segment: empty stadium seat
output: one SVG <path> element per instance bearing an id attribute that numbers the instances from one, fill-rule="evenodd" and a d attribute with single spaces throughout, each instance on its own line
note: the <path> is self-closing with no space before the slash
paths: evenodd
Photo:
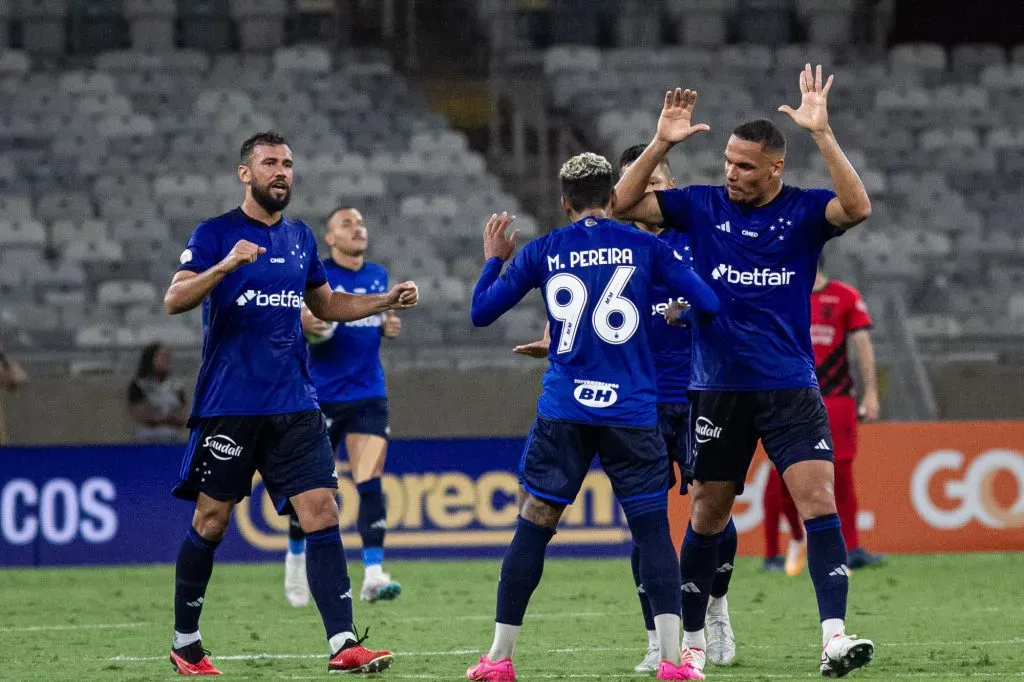
<path id="1" fill-rule="evenodd" d="M 176 10 L 175 0 L 124 0 L 124 10 L 130 24 L 131 45 L 135 50 L 161 52 L 170 50 L 174 43 L 174 25 Z"/>
<path id="2" fill-rule="evenodd" d="M 231 0 L 232 12 L 238 26 L 240 48 L 246 52 L 271 52 L 280 46 L 284 39 L 284 20 L 287 14 L 287 7 L 284 0 Z"/>

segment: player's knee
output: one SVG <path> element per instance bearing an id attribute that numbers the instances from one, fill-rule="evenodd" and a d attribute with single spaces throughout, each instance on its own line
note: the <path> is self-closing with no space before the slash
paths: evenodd
<path id="1" fill-rule="evenodd" d="M 325 489 L 315 492 L 323 494 L 307 495 L 299 508 L 296 509 L 300 524 L 304 532 L 310 533 L 339 524 L 339 510 L 335 499 L 331 491 Z"/>
<path id="2" fill-rule="evenodd" d="M 228 528 L 230 516 L 230 507 L 226 506 L 224 508 L 218 507 L 213 508 L 197 509 L 193 518 L 193 527 L 202 538 L 213 541 L 218 541 L 222 540 Z"/>
<path id="3" fill-rule="evenodd" d="M 531 494 L 527 493 L 520 511 L 520 517 L 536 525 L 551 529 L 555 529 L 566 506 L 538 498 Z"/>
<path id="4" fill-rule="evenodd" d="M 730 495 L 718 487 L 695 485 L 690 492 L 693 494 L 690 523 L 694 531 L 702 535 L 712 535 L 722 532 L 727 525 L 732 513 L 732 508 L 735 495 Z"/>
<path id="5" fill-rule="evenodd" d="M 823 481 L 807 484 L 798 489 L 790 489 L 801 518 L 807 520 L 837 513 L 834 490 L 831 485 Z"/>

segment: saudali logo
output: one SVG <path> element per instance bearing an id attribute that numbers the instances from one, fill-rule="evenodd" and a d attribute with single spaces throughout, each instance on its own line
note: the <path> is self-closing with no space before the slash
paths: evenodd
<path id="1" fill-rule="evenodd" d="M 228 461 L 241 455 L 244 446 L 238 444 L 232 439 L 226 435 L 218 434 L 204 438 L 203 446 L 209 449 L 214 458 L 223 461 Z"/>

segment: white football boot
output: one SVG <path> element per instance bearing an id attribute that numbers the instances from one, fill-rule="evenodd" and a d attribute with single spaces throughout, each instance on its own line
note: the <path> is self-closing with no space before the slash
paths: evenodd
<path id="1" fill-rule="evenodd" d="M 709 605 L 706 617 L 707 658 L 713 665 L 731 665 L 734 661 L 736 653 L 735 639 L 728 611 L 727 597 L 724 595 L 718 599 L 713 598 L 709 601 Z"/>
<path id="2" fill-rule="evenodd" d="M 820 660 L 820 671 L 823 677 L 836 678 L 843 677 L 852 671 L 868 664 L 873 656 L 874 646 L 872 641 L 858 638 L 854 635 L 847 635 L 843 633 L 837 633 L 824 647 Z"/>
<path id="3" fill-rule="evenodd" d="M 649 643 L 645 656 L 641 662 L 635 666 L 634 671 L 638 673 L 656 673 L 658 669 L 661 660 L 660 651 L 660 644 L 656 642 Z"/>
<path id="4" fill-rule="evenodd" d="M 382 572 L 375 575 L 368 575 L 364 577 L 364 581 L 360 593 L 361 600 L 371 603 L 379 601 L 388 601 L 396 599 L 401 593 L 401 585 L 397 582 L 392 580 L 389 574 Z"/>
<path id="5" fill-rule="evenodd" d="M 289 552 L 286 556 L 285 565 L 285 596 L 290 605 L 297 608 L 309 605 L 310 595 L 306 571 L 306 554 L 293 554 Z"/>

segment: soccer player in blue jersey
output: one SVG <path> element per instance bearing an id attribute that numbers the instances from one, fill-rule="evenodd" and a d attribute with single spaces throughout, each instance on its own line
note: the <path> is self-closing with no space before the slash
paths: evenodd
<path id="1" fill-rule="evenodd" d="M 682 552 L 684 642 L 697 652 L 706 648 L 704 631 L 707 600 L 718 562 L 719 545 L 736 496 L 741 491 L 758 439 L 790 488 L 807 531 L 809 569 L 816 594 L 823 635 L 819 670 L 825 677 L 839 677 L 871 661 L 874 643 L 844 633 L 848 584 L 847 555 L 833 493 L 833 455 L 828 421 L 817 384 L 810 335 L 810 295 L 823 243 L 868 218 L 872 206 L 863 184 L 839 146 L 828 123 L 827 96 L 833 81 L 807 65 L 800 75 L 801 107 L 779 107 L 812 135 L 831 174 L 835 190 L 805 190 L 782 184 L 786 138 L 772 122 L 763 119 L 737 126 L 725 147 L 725 186 L 694 186 L 646 194 L 649 176 L 672 146 L 707 125 L 691 123 L 696 92 L 677 90 L 667 93 L 655 138 L 618 183 L 618 215 L 646 222 L 672 225 L 690 234 L 697 273 L 707 279 L 722 301 L 722 312 L 713 323 L 695 328 L 691 390 L 695 400 L 692 413 L 695 454 L 691 471 L 692 514 Z"/>
<path id="2" fill-rule="evenodd" d="M 654 286 L 650 314 L 650 341 L 656 375 L 658 423 L 668 454 L 673 487 L 675 472 L 673 461 L 685 470 L 691 451 L 689 421 L 690 404 L 687 393 L 690 378 L 691 330 L 678 319 L 686 301 L 673 295 L 663 286 Z M 736 552 L 735 526 L 730 522 L 720 548 L 719 564 L 708 605 L 707 633 L 708 645 L 707 658 L 716 664 L 730 664 L 735 656 L 735 641 L 729 618 L 726 596 Z M 635 672 L 656 672 L 660 661 L 660 645 L 649 600 L 640 579 L 638 547 L 634 544 L 631 556 L 631 567 L 641 607 L 648 639 L 648 649 L 642 661 L 634 668 Z M 662 226 L 633 222 L 637 228 L 661 237 L 682 256 L 684 262 L 692 267 L 693 257 L 686 231 L 666 229 Z M 676 184 L 666 157 L 653 172 L 647 187 L 648 192 L 672 188 Z M 516 347 L 515 352 L 537 358 L 547 358 L 550 342 L 550 329 L 548 325 L 543 339 Z M 625 150 L 620 157 L 620 173 L 625 171 L 643 152 L 645 145 L 635 145 Z M 675 322 L 669 323 L 665 316 L 672 316 Z"/>
<path id="3" fill-rule="evenodd" d="M 495 637 L 490 651 L 466 672 L 470 680 L 510 681 L 516 678 L 511 659 L 530 596 L 540 581 L 546 547 L 566 506 L 574 500 L 595 456 L 599 455 L 640 551 L 640 573 L 650 600 L 661 647 L 660 679 L 697 679 L 679 649 L 680 582 L 667 521 L 668 459 L 657 426 L 655 371 L 650 353 L 646 312 L 652 304 L 651 283 L 665 283 L 672 294 L 686 297 L 702 324 L 718 310 L 718 300 L 673 249 L 656 237 L 608 219 L 614 194 L 612 167 L 604 157 L 588 153 L 571 158 L 561 169 L 562 204 L 572 223 L 528 243 L 502 272 L 515 247 L 515 234 L 506 239 L 505 230 L 513 218 L 493 215 L 484 232 L 485 265 L 474 290 L 470 316 L 475 326 L 488 326 L 535 288 L 542 289 L 551 329 L 549 364 L 538 405 L 538 415 L 529 435 L 519 470 L 522 502 L 515 535 L 505 555 L 498 589 Z"/>
<path id="4" fill-rule="evenodd" d="M 337 453 L 343 442 L 360 499 L 357 525 L 362 541 L 364 576 L 360 597 L 365 601 L 392 600 L 400 594 L 401 586 L 382 571 L 386 527 L 386 508 L 381 483 L 389 435 L 387 394 L 380 350 L 382 337 L 395 338 L 400 333 L 401 321 L 393 311 L 342 324 L 324 323 L 305 308 L 301 319 L 309 343 L 310 372 L 328 427 L 332 449 Z M 368 234 L 363 216 L 356 208 L 344 207 L 334 211 L 328 220 L 325 240 L 332 253 L 323 263 L 328 282 L 334 291 L 362 294 L 375 294 L 387 291 L 388 275 L 386 267 L 365 261 Z M 293 606 L 305 606 L 310 599 L 305 566 L 305 535 L 294 512 L 290 521 L 289 548 L 285 564 L 285 596 Z"/>
<path id="5" fill-rule="evenodd" d="M 329 671 L 374 672 L 390 667 L 394 656 L 362 647 L 353 623 L 351 589 L 338 523 L 337 483 L 328 433 L 307 368 L 307 354 L 300 323 L 300 309 L 304 301 L 319 319 L 345 322 L 415 305 L 418 297 L 415 283 L 405 282 L 382 294 L 360 295 L 332 291 L 317 255 L 316 239 L 306 224 L 282 216 L 290 198 L 293 175 L 292 154 L 284 138 L 275 132 L 255 134 L 242 144 L 238 176 L 246 191 L 241 207 L 199 224 L 191 236 L 163 301 L 168 312 L 175 315 L 203 305 L 204 332 L 203 355 L 189 424 L 192 430 L 173 495 L 196 503 L 192 523 L 177 557 L 174 602 L 174 633 L 170 659 L 179 675 L 220 675 L 203 648 L 198 625 L 216 549 L 225 534 L 233 505 L 251 493 L 253 475 L 258 471 L 280 514 L 294 509 L 307 535 L 307 578 L 324 624 L 330 648 Z"/>
<path id="6" fill-rule="evenodd" d="M 686 301 L 672 295 L 665 287 L 655 286 L 653 297 L 656 302 L 651 308 L 651 345 L 657 377 L 659 426 L 667 447 L 674 486 L 674 461 L 685 471 L 691 464 L 692 454 L 688 389 L 691 370 L 692 332 L 689 326 L 670 323 L 665 314 L 678 320 L 678 311 Z M 707 609 L 707 657 L 711 662 L 721 665 L 731 664 L 735 657 L 735 641 L 728 610 L 727 594 L 735 560 L 737 541 L 735 525 L 730 519 L 723 533 L 716 570 Z M 638 551 L 634 544 L 631 561 L 648 637 L 648 651 L 642 662 L 635 667 L 636 672 L 656 671 L 659 644 L 651 615 L 649 600 L 640 580 Z M 635 221 L 637 228 L 657 235 L 683 256 L 685 262 L 692 267 L 693 259 L 689 235 L 685 230 L 671 229 L 671 225 L 656 225 Z M 651 192 L 674 188 L 676 184 L 666 156 L 652 173 L 646 191 Z M 620 173 L 624 173 L 644 151 L 646 145 L 636 145 L 625 150 L 620 158 Z M 687 485 L 684 480 L 679 491 L 685 493 Z"/>

